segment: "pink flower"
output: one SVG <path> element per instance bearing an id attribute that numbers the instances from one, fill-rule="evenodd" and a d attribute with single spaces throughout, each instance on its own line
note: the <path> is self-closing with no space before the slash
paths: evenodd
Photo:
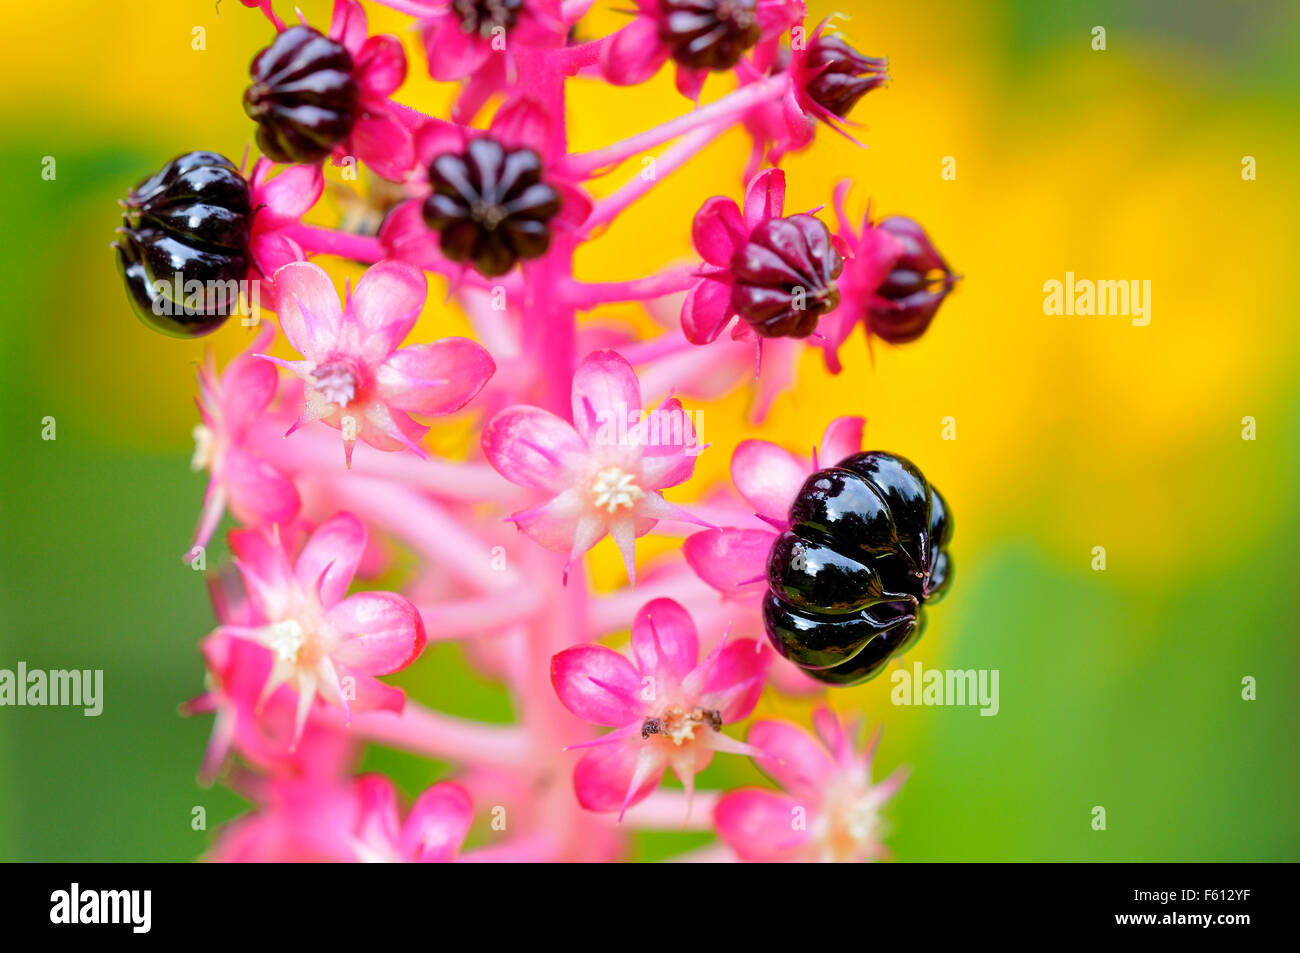
<path id="1" fill-rule="evenodd" d="M 254 353 L 267 347 L 274 335 L 274 327 L 268 324 L 263 327 L 249 349 L 232 360 L 218 378 L 210 353 L 198 373 L 199 395 L 197 401 L 202 422 L 194 427 L 196 447 L 191 466 L 195 470 L 208 469 L 210 476 L 202 510 L 187 559 L 193 558 L 195 547 L 206 547 L 227 506 L 241 523 L 251 526 L 281 524 L 293 519 L 300 507 L 300 499 L 292 481 L 249 447 L 247 439 L 250 427 L 267 409 L 276 395 L 278 377 L 273 367 L 255 358 Z"/>
<path id="2" fill-rule="evenodd" d="M 805 7 L 803 0 L 736 0 L 728 4 L 690 6 L 675 0 L 634 0 L 637 10 L 634 21 L 613 35 L 602 51 L 600 66 L 602 76 L 614 85 L 636 85 L 649 80 L 671 58 L 675 60 L 675 86 L 682 95 L 696 102 L 710 71 L 724 71 L 738 65 L 744 52 L 773 43 L 784 31 L 803 21 Z"/>
<path id="3" fill-rule="evenodd" d="M 304 250 L 288 233 L 290 227 L 299 224 L 301 217 L 315 205 L 322 195 L 325 182 L 319 165 L 294 165 L 286 167 L 277 175 L 271 176 L 276 164 L 266 158 L 259 158 L 249 177 L 253 212 L 249 237 L 250 277 L 262 281 L 261 304 L 275 310 L 274 287 L 271 277 L 284 264 L 307 259 Z"/>
<path id="4" fill-rule="evenodd" d="M 567 30 L 558 0 L 503 0 L 493 3 L 467 3 L 456 0 L 404 0 L 401 9 L 420 17 L 420 32 L 427 54 L 429 74 L 433 79 L 444 82 L 466 80 L 452 111 L 453 118 L 463 122 L 470 122 L 481 107 L 493 94 L 506 89 L 516 81 L 517 66 L 516 51 L 521 47 L 549 48 L 561 45 Z"/>
<path id="5" fill-rule="evenodd" d="M 405 821 L 401 820 L 396 790 L 386 777 L 371 774 L 357 778 L 355 788 L 360 810 L 360 817 L 355 836 L 355 849 L 359 859 L 365 862 L 404 862 L 443 863 L 453 861 L 460 850 L 473 819 L 473 805 L 469 792 L 459 784 L 444 781 L 427 789 L 413 802 Z"/>
<path id="6" fill-rule="evenodd" d="M 389 260 L 368 268 L 342 310 L 328 274 L 317 265 L 299 261 L 282 267 L 275 275 L 279 298 L 279 318 L 287 339 L 304 359 L 296 362 L 267 358 L 291 370 L 305 381 L 305 408 L 289 432 L 318 419 L 342 431 L 345 456 L 349 466 L 357 438 L 380 450 L 408 449 L 424 457 L 417 443 L 429 429 L 413 420 L 407 412 L 437 416 L 459 410 L 477 394 L 495 369 L 491 358 L 479 344 L 463 338 L 447 338 L 431 343 L 398 348 L 417 321 L 427 293 L 424 273 L 405 263 Z"/>
<path id="7" fill-rule="evenodd" d="M 830 466 L 861 450 L 864 421 L 862 417 L 840 417 L 831 421 L 823 435 L 819 452 L 815 450 L 811 463 L 770 442 L 758 439 L 746 440 L 737 445 L 731 460 L 731 476 L 737 491 L 754 509 L 756 516 L 772 528 L 747 528 L 729 527 L 704 531 L 688 538 L 683 546 L 686 559 L 702 580 L 731 598 L 759 598 L 766 587 L 766 566 L 769 553 L 779 533 L 789 528 L 789 509 L 807 477 L 822 465 Z"/>
<path id="8" fill-rule="evenodd" d="M 550 495 L 546 503 L 510 516 L 520 530 L 546 548 L 569 555 L 570 564 L 608 534 L 620 549 L 631 580 L 635 574 L 635 539 L 650 531 L 660 519 L 701 522 L 668 501 L 657 491 L 682 483 L 691 476 L 699 449 L 693 423 L 676 398 L 667 399 L 648 414 L 643 411 L 639 381 L 628 361 L 614 351 L 597 351 L 587 356 L 578 367 L 572 381 L 572 424 L 549 412 L 535 407 L 516 405 L 499 412 L 483 430 L 482 445 L 489 462 L 506 480 Z"/>
<path id="9" fill-rule="evenodd" d="M 419 656 L 427 640 L 422 620 L 412 603 L 392 592 L 367 592 L 344 598 L 366 548 L 367 530 L 352 514 L 340 513 L 321 525 L 308 540 L 294 563 L 278 534 L 248 530 L 231 532 L 230 541 L 257 623 L 225 624 L 218 631 L 262 645 L 273 653 L 273 663 L 261 689 L 261 699 L 268 699 L 280 685 L 292 685 L 298 696 L 293 738 L 298 742 L 316 696 L 342 709 L 349 720 L 352 712 L 381 709 L 401 711 L 405 693 L 372 677 L 402 670 Z"/>
<path id="10" fill-rule="evenodd" d="M 925 332 L 958 279 L 935 248 L 921 225 L 908 217 L 896 215 L 871 223 L 869 208 L 859 232 L 854 229 L 844 208 L 851 182 L 845 179 L 837 185 L 834 196 L 838 227 L 837 238 L 851 251 L 840 279 L 841 301 L 837 309 L 823 318 L 819 326 L 827 367 L 836 374 L 841 369 L 837 351 L 860 321 L 868 334 L 897 345 L 915 340 Z"/>
<path id="11" fill-rule="evenodd" d="M 400 112 L 390 104 L 389 96 L 402 85 L 406 75 L 406 59 L 400 41 L 392 35 L 369 36 L 365 11 L 357 0 L 335 0 L 329 37 L 345 47 L 353 60 L 353 75 L 360 91 L 358 116 L 347 139 L 333 151 L 335 165 L 350 156 L 364 163 L 378 175 L 391 181 L 403 181 L 415 165 L 414 135 Z"/>
<path id="12" fill-rule="evenodd" d="M 551 679 L 561 702 L 580 719 L 617 729 L 579 747 L 589 747 L 575 768 L 574 783 L 579 802 L 590 811 L 620 811 L 620 820 L 627 808 L 648 796 L 669 766 L 691 795 L 695 774 L 709 765 L 715 750 L 752 755 L 757 750 L 722 733 L 721 726 L 747 718 L 757 702 L 772 655 L 753 639 L 722 640 L 701 663 L 695 625 L 686 610 L 672 599 L 660 598 L 646 604 L 638 613 L 630 631 L 635 663 L 619 652 L 598 644 L 579 645 L 562 651 L 551 660 Z"/>
<path id="13" fill-rule="evenodd" d="M 748 743 L 762 751 L 755 761 L 785 792 L 756 788 L 743 789 L 725 794 L 715 805 L 714 818 L 720 837 L 746 862 L 841 862 L 877 859 L 888 855 L 879 840 L 881 806 L 895 794 L 907 777 L 901 768 L 880 784 L 871 783 L 871 762 L 881 734 L 877 731 L 860 754 L 855 749 L 853 728 L 847 730 L 831 710 L 823 706 L 813 714 L 816 740 L 796 724 L 777 720 L 755 722 L 748 733 Z"/>

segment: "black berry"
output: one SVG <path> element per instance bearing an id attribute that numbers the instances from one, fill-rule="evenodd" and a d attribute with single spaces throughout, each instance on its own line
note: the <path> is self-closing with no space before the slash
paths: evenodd
<path id="1" fill-rule="evenodd" d="M 519 260 L 539 257 L 548 250 L 551 238 L 550 222 L 562 207 L 559 193 L 542 179 L 542 162 L 537 153 L 527 148 L 508 150 L 494 139 L 484 136 L 473 139 L 463 154 L 449 153 L 438 156 L 431 165 L 429 175 L 432 192 L 421 208 L 426 225 L 440 233 L 440 249 L 451 261 L 469 262 L 486 277 L 505 275 Z"/>
<path id="2" fill-rule="evenodd" d="M 730 265 L 734 280 L 731 296 L 731 307 L 762 337 L 807 337 L 815 330 L 820 316 L 834 309 L 841 300 L 835 281 L 842 271 L 843 259 L 833 245 L 827 227 L 812 215 L 798 214 L 789 217 L 764 220 L 754 228 L 746 244 L 735 252 Z"/>
<path id="3" fill-rule="evenodd" d="M 926 624 L 924 605 L 939 601 L 952 583 L 952 569 L 947 547 L 952 535 L 952 520 L 944 500 L 913 464 L 899 456 L 881 452 L 859 453 L 808 477 L 790 510 L 790 528 L 779 536 L 770 551 L 767 570 L 769 590 L 764 599 L 763 614 L 768 637 L 780 653 L 818 679 L 833 684 L 856 684 L 878 674 L 891 659 L 918 641 Z"/>
<path id="4" fill-rule="evenodd" d="M 175 337 L 197 337 L 217 329 L 238 306 L 238 283 L 246 278 L 248 267 L 247 249 L 251 214 L 250 187 L 230 160 L 213 152 L 193 152 L 173 158 L 156 173 L 140 182 L 122 203 L 125 209 L 119 241 L 113 243 L 131 303 L 143 323 Z M 201 282 L 204 290 L 199 298 L 185 288 Z"/>
<path id="5" fill-rule="evenodd" d="M 736 66 L 744 52 L 754 46 L 761 37 L 761 29 L 756 12 L 757 0 L 661 0 L 659 7 L 658 32 L 660 40 L 668 47 L 675 62 L 685 67 L 694 69 L 723 70 Z"/>
<path id="6" fill-rule="evenodd" d="M 288 28 L 254 58 L 249 71 L 253 81 L 244 94 L 244 111 L 258 123 L 256 138 L 259 149 L 276 162 L 311 163 L 323 159 L 350 134 L 359 112 L 359 89 L 353 75 L 353 63 L 349 52 L 340 44 L 304 24 Z"/>

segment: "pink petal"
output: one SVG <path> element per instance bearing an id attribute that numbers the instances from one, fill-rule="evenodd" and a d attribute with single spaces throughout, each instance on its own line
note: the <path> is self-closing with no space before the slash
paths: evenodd
<path id="1" fill-rule="evenodd" d="M 335 605 L 328 613 L 327 620 L 345 637 L 331 657 L 366 675 L 388 674 L 401 670 L 418 658 L 427 640 L 421 615 L 407 599 L 393 592 L 366 592 L 352 595 Z"/>
<path id="2" fill-rule="evenodd" d="M 574 427 L 580 435 L 590 442 L 604 426 L 607 435 L 612 425 L 614 434 L 619 431 L 619 418 L 625 421 L 629 411 L 635 412 L 641 410 L 641 394 L 639 382 L 631 365 L 617 351 L 605 350 L 591 353 L 578 365 L 573 377 L 571 398 Z"/>
<path id="3" fill-rule="evenodd" d="M 700 449 L 691 416 L 685 411 L 677 398 L 670 398 L 657 407 L 628 431 L 628 440 L 641 448 L 640 476 L 642 487 L 650 489 L 660 489 L 681 484 L 692 476 Z"/>
<path id="4" fill-rule="evenodd" d="M 341 680 L 351 679 L 351 685 L 354 696 L 348 703 L 351 711 L 355 713 L 371 711 L 390 711 L 399 713 L 403 710 L 406 696 L 402 689 L 382 682 L 377 679 L 363 673 L 354 671 L 339 663 L 336 667 Z"/>
<path id="5" fill-rule="evenodd" d="M 668 598 L 659 598 L 648 603 L 637 613 L 631 629 L 631 642 L 638 666 L 642 673 L 654 674 L 656 683 L 655 688 L 663 692 L 674 688 L 698 663 L 699 646 L 695 625 L 687 611 L 677 602 Z"/>
<path id="6" fill-rule="evenodd" d="M 683 304 L 681 317 L 683 333 L 692 344 L 706 344 L 712 342 L 724 328 L 732 314 L 730 306 L 731 285 L 723 281 L 703 278 L 692 287 Z"/>
<path id="7" fill-rule="evenodd" d="M 324 523 L 311 535 L 298 558 L 294 568 L 294 575 L 300 585 L 310 590 L 318 586 L 322 608 L 330 609 L 344 597 L 365 549 L 368 534 L 365 525 L 352 514 L 344 512 L 336 515 Z"/>
<path id="8" fill-rule="evenodd" d="M 712 699 L 725 724 L 745 719 L 753 711 L 764 686 L 764 676 L 774 657 L 774 653 L 764 645 L 751 639 L 739 639 L 728 643 L 722 648 L 707 678 L 704 695 Z"/>
<path id="9" fill-rule="evenodd" d="M 509 519 L 533 541 L 550 550 L 568 555 L 575 559 L 588 550 L 605 535 L 607 527 L 604 521 L 588 512 L 582 494 L 574 488 L 563 492 L 546 503 L 512 515 Z"/>
<path id="10" fill-rule="evenodd" d="M 403 83 L 407 69 L 406 57 L 400 42 L 392 35 L 377 35 L 366 39 L 355 59 L 355 74 L 358 78 L 363 97 L 373 99 L 385 99 Z"/>
<path id="11" fill-rule="evenodd" d="M 396 788 L 384 775 L 368 774 L 357 779 L 354 787 L 360 806 L 361 817 L 358 826 L 358 837 L 368 845 L 389 846 L 396 843 L 399 833 L 399 811 Z"/>
<path id="12" fill-rule="evenodd" d="M 478 394 L 495 370 L 495 365 L 487 351 L 477 343 L 464 338 L 445 338 L 433 343 L 410 346 L 397 351 L 380 366 L 377 373 L 378 390 L 385 402 L 402 410 L 428 415 L 443 415 L 459 410 Z"/>
<path id="13" fill-rule="evenodd" d="M 587 444 L 569 424 L 553 414 L 538 408 L 520 405 L 503 409 L 485 427 L 482 436 L 482 445 L 489 462 L 506 479 L 518 485 L 558 493 L 572 485 L 577 470 L 586 462 Z"/>
<path id="14" fill-rule="evenodd" d="M 744 202 L 744 220 L 750 230 L 766 219 L 782 216 L 785 202 L 785 178 L 783 170 L 772 168 L 759 173 L 748 185 Z"/>
<path id="15" fill-rule="evenodd" d="M 228 542 L 232 553 L 238 561 L 250 597 L 263 609 L 278 599 L 290 584 L 292 575 L 287 558 L 279 540 L 261 530 L 233 530 L 228 535 Z"/>
<path id="16" fill-rule="evenodd" d="M 545 155 L 549 141 L 550 120 L 546 111 L 539 100 L 521 93 L 513 96 L 498 109 L 489 126 L 489 132 L 497 141 L 510 148 L 531 148 L 540 155 Z"/>
<path id="17" fill-rule="evenodd" d="M 296 221 L 314 206 L 323 193 L 324 181 L 320 165 L 297 165 L 286 166 L 280 173 L 267 180 L 258 188 L 254 197 L 254 206 L 265 205 L 256 214 L 254 221 L 255 227 L 266 226 L 263 216 L 270 218 L 272 224 L 285 224 Z"/>
<path id="18" fill-rule="evenodd" d="M 318 360 L 326 357 L 337 340 L 342 324 L 342 312 L 338 298 L 328 274 L 320 266 L 307 262 L 293 262 L 278 269 L 273 277 L 277 292 L 279 323 L 289 342 L 301 356 L 309 360 Z"/>
<path id="19" fill-rule="evenodd" d="M 722 528 L 694 534 L 686 539 L 683 549 L 687 562 L 704 582 L 726 594 L 737 595 L 742 584 L 754 583 L 748 591 L 756 593 L 766 570 L 767 559 L 776 537 L 774 532 L 758 529 Z"/>
<path id="20" fill-rule="evenodd" d="M 367 362 L 380 363 L 396 350 L 414 326 L 425 303 L 427 292 L 427 281 L 421 270 L 405 262 L 389 259 L 369 267 L 353 290 L 344 318 L 349 349 L 361 355 Z"/>
<path id="21" fill-rule="evenodd" d="M 735 202 L 729 198 L 716 196 L 705 201 L 694 217 L 692 223 L 692 242 L 696 250 L 707 262 L 720 268 L 729 268 L 731 260 L 736 250 L 745 244 L 748 238 L 749 230 Z"/>
<path id="22" fill-rule="evenodd" d="M 617 742 L 596 747 L 586 752 L 575 768 L 574 777 L 575 794 L 581 806 L 588 810 L 600 812 L 612 812 L 637 803 L 645 798 L 657 787 L 667 763 L 654 747 L 642 745 L 639 740 L 629 743 Z M 633 791 L 628 792 L 640 766 L 643 778 Z M 639 764 L 640 758 L 653 759 L 649 764 Z"/>
<path id="23" fill-rule="evenodd" d="M 567 649 L 555 655 L 551 663 L 551 680 L 561 702 L 575 715 L 596 725 L 621 726 L 637 721 L 646 706 L 640 696 L 643 691 L 642 676 L 625 656 L 602 645 L 586 644 Z"/>
<path id="24" fill-rule="evenodd" d="M 278 229 L 264 230 L 257 229 L 255 217 L 255 227 L 250 238 L 249 251 L 254 266 L 264 279 L 261 289 L 261 306 L 273 311 L 277 310 L 274 294 L 274 285 L 270 277 L 280 268 L 289 263 L 305 260 L 305 255 L 299 245 Z"/>
<path id="25" fill-rule="evenodd" d="M 600 70 L 605 79 L 615 85 L 635 85 L 646 81 L 656 73 L 668 57 L 668 50 L 659 40 L 657 27 L 653 19 L 639 15 L 632 22 L 615 33 L 602 52 Z"/>
<path id="26" fill-rule="evenodd" d="M 427 789 L 415 801 L 402 828 L 400 842 L 402 855 L 420 862 L 452 862 L 459 851 L 473 821 L 473 804 L 469 792 L 461 785 L 451 782 L 443 782 Z"/>
<path id="27" fill-rule="evenodd" d="M 236 446 L 227 451 L 222 464 L 222 482 L 231 512 L 241 523 L 253 526 L 288 523 L 297 513 L 300 506 L 300 499 L 293 482 L 267 461 Z"/>
<path id="28" fill-rule="evenodd" d="M 357 120 L 346 144 L 351 153 L 378 175 L 392 182 L 402 182 L 416 165 L 414 139 L 410 130 L 396 118 L 377 111 L 371 111 Z"/>
<path id="29" fill-rule="evenodd" d="M 427 53 L 428 69 L 432 78 L 441 82 L 459 81 L 477 71 L 492 54 L 490 46 L 478 39 L 477 35 L 467 35 L 461 31 L 458 17 L 446 16 L 421 32 Z"/>
<path id="30" fill-rule="evenodd" d="M 355 57 L 365 40 L 367 33 L 367 22 L 364 10 L 358 0 L 335 0 L 328 36 L 345 47 Z"/>
<path id="31" fill-rule="evenodd" d="M 697 103 L 704 84 L 708 76 L 708 70 L 700 69 L 688 69 L 679 65 L 675 72 L 675 86 L 679 93 L 693 103 Z"/>
<path id="32" fill-rule="evenodd" d="M 805 855 L 813 816 L 807 805 L 776 792 L 760 789 L 743 789 L 725 794 L 715 806 L 714 819 L 719 836 L 744 860 L 750 862 L 790 862 L 808 859 Z"/>
<path id="33" fill-rule="evenodd" d="M 236 439 L 242 435 L 249 424 L 262 414 L 274 398 L 278 384 L 278 375 L 274 365 L 245 352 L 232 360 L 223 373 L 220 383 L 220 411 L 221 421 L 230 436 Z M 260 351 L 270 344 L 270 336 L 266 336 L 256 344 Z"/>
<path id="34" fill-rule="evenodd" d="M 835 771 L 835 765 L 825 749 L 801 727 L 791 722 L 775 720 L 764 720 L 753 723 L 746 741 L 765 752 L 767 756 L 755 760 L 758 766 L 787 792 L 818 804 Z"/>
<path id="35" fill-rule="evenodd" d="M 764 440 L 748 439 L 740 443 L 732 454 L 731 473 L 735 487 L 758 514 L 784 523 L 788 520 L 790 506 L 810 472 L 805 464 L 783 448 Z"/>
<path id="36" fill-rule="evenodd" d="M 819 448 L 818 465 L 823 468 L 834 466 L 846 458 L 861 451 L 865 419 L 858 416 L 844 416 L 832 420 L 826 429 Z"/>

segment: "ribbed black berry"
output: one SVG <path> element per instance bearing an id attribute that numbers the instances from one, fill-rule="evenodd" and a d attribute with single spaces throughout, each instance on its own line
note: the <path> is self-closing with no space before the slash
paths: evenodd
<path id="1" fill-rule="evenodd" d="M 790 510 L 791 528 L 780 535 L 770 551 L 767 570 L 769 587 L 763 605 L 765 629 L 776 649 L 815 678 L 833 684 L 856 684 L 878 674 L 892 658 L 918 641 L 926 624 L 924 605 L 940 600 L 952 582 L 952 564 L 947 549 L 953 526 L 945 501 L 913 464 L 899 456 L 877 451 L 857 454 L 808 477 Z"/>
<path id="2" fill-rule="evenodd" d="M 659 5 L 658 34 L 661 41 L 668 47 L 675 62 L 692 69 L 722 70 L 733 68 L 745 52 L 757 43 L 761 35 L 756 8 L 756 0 L 661 0 Z"/>
<path id="3" fill-rule="evenodd" d="M 812 215 L 798 214 L 789 217 L 764 220 L 754 228 L 745 244 L 734 253 L 730 266 L 734 280 L 730 299 L 732 308 L 762 337 L 806 337 L 814 331 L 821 316 L 835 309 L 841 299 L 835 280 L 842 271 L 843 259 L 833 245 L 827 227 Z"/>
<path id="4" fill-rule="evenodd" d="M 131 303 L 142 321 L 157 330 L 176 337 L 196 337 L 217 329 L 238 306 L 238 295 L 227 283 L 245 280 L 248 269 L 247 250 L 251 216 L 250 187 L 230 160 L 213 152 L 193 152 L 174 158 L 153 175 L 138 183 L 125 201 L 121 240 L 113 243 Z M 191 308 L 185 285 L 196 280 L 204 285 L 203 307 Z M 166 282 L 166 292 L 161 291 L 158 282 Z"/>
<path id="5" fill-rule="evenodd" d="M 466 34 L 476 34 L 485 39 L 492 38 L 494 29 L 501 28 L 508 32 L 516 23 L 524 5 L 524 0 L 453 0 L 451 6 L 453 12 L 459 20 L 461 31 Z"/>
<path id="6" fill-rule="evenodd" d="M 469 262 L 485 277 L 505 275 L 520 259 L 533 259 L 546 253 L 551 240 L 550 222 L 562 207 L 559 193 L 542 179 L 542 161 L 536 152 L 528 148 L 508 149 L 487 135 L 473 139 L 464 153 L 445 153 L 432 161 L 429 176 L 432 192 L 422 207 L 423 219 L 430 229 L 440 232 L 440 249 L 452 261 Z"/>
<path id="7" fill-rule="evenodd" d="M 310 163 L 323 159 L 350 134 L 359 112 L 359 89 L 353 75 L 353 61 L 345 47 L 304 24 L 288 28 L 254 58 L 249 71 L 253 81 L 244 94 L 244 111 L 258 123 L 256 139 L 260 151 L 277 162 Z"/>

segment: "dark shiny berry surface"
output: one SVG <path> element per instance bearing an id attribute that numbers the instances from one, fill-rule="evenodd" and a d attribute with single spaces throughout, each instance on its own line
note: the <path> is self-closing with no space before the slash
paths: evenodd
<path id="1" fill-rule="evenodd" d="M 660 40 L 668 47 L 675 62 L 691 69 L 724 70 L 734 67 L 745 52 L 757 43 L 761 35 L 756 8 L 756 0 L 661 0 L 659 7 L 658 31 Z"/>
<path id="2" fill-rule="evenodd" d="M 229 283 L 245 280 L 248 269 L 247 249 L 251 214 L 250 191 L 247 182 L 228 158 L 212 152 L 192 152 L 172 159 L 157 172 L 139 183 L 122 204 L 125 209 L 119 240 L 113 244 L 131 303 L 142 321 L 157 330 L 176 337 L 196 337 L 217 329 L 238 306 L 237 286 Z M 201 299 L 185 289 L 196 280 L 205 287 Z"/>
<path id="3" fill-rule="evenodd" d="M 485 277 L 505 275 L 519 260 L 539 257 L 548 250 L 551 237 L 550 222 L 562 207 L 559 193 L 542 179 L 542 163 L 537 153 L 527 148 L 508 150 L 492 138 L 484 136 L 473 139 L 464 153 L 447 153 L 435 158 L 428 173 L 432 191 L 422 207 L 425 224 L 440 233 L 440 250 L 452 261 L 471 263 Z"/>
<path id="4" fill-rule="evenodd" d="M 747 243 L 737 250 L 731 262 L 733 279 L 731 307 L 762 337 L 806 337 L 814 331 L 821 316 L 839 305 L 840 297 L 835 281 L 842 271 L 843 260 L 832 244 L 829 231 L 819 219 L 807 214 L 765 220 L 753 229 Z"/>
<path id="5" fill-rule="evenodd" d="M 887 81 L 887 60 L 862 55 L 835 33 L 819 34 L 808 49 L 807 70 L 814 75 L 808 84 L 808 92 L 814 101 L 836 116 L 846 117 L 859 100 L 868 92 L 881 86 Z"/>
<path id="6" fill-rule="evenodd" d="M 466 34 L 475 34 L 485 39 L 492 39 L 494 29 L 501 28 L 508 32 L 515 24 L 524 6 L 524 0 L 453 0 L 451 7 L 455 17 L 459 20 L 461 31 Z"/>
<path id="7" fill-rule="evenodd" d="M 876 226 L 903 244 L 906 251 L 897 261 L 876 294 L 880 301 L 869 309 L 870 328 L 873 334 L 892 343 L 905 343 L 920 337 L 930 325 L 941 304 L 958 280 L 931 242 L 921 225 L 908 217 L 895 215 L 881 220 Z"/>
<path id="8" fill-rule="evenodd" d="M 779 535 L 769 554 L 763 614 L 767 635 L 777 651 L 816 678 L 832 684 L 848 685 L 868 680 L 919 639 L 926 624 L 924 606 L 942 599 L 952 582 L 952 561 L 947 549 L 954 527 L 945 501 L 912 463 L 896 455 L 876 451 L 852 455 L 833 467 L 818 471 L 806 480 L 790 510 L 790 528 Z"/>
<path id="9" fill-rule="evenodd" d="M 345 47 L 304 24 L 281 31 L 273 43 L 255 56 L 250 68 L 252 83 L 244 94 L 244 111 L 258 123 L 256 139 L 260 151 L 277 162 L 312 163 L 327 157 L 350 133 L 359 113 L 359 89 L 353 75 L 353 62 Z"/>

